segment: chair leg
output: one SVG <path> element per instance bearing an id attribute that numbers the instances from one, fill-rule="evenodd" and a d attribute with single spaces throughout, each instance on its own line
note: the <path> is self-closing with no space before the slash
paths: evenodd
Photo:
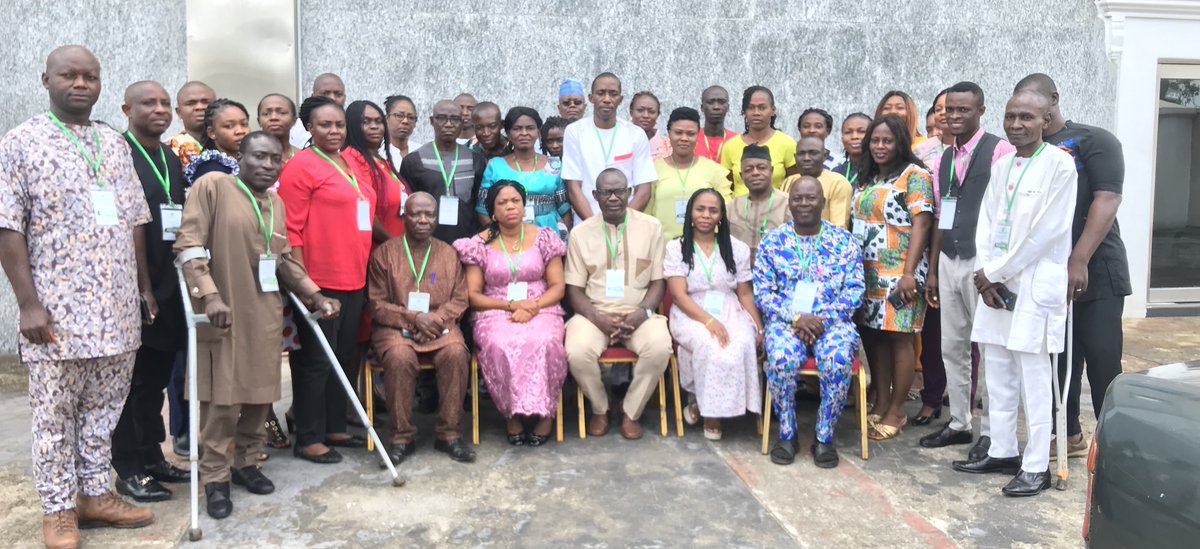
<path id="1" fill-rule="evenodd" d="M 362 384 L 365 390 L 365 410 L 369 421 L 373 426 L 374 418 L 373 393 L 373 375 L 370 362 L 364 362 L 362 370 L 364 379 Z M 368 454 L 374 451 L 374 442 L 373 437 L 368 436 L 366 444 Z"/>
<path id="2" fill-rule="evenodd" d="M 671 374 L 673 381 L 675 405 L 674 403 L 676 431 L 678 437 L 684 437 L 683 427 L 680 380 L 677 359 L 673 354 L 670 360 Z"/>
<path id="3" fill-rule="evenodd" d="M 581 387 L 577 386 L 578 414 L 578 431 L 580 439 L 586 439 L 585 414 L 584 395 Z"/>
<path id="4" fill-rule="evenodd" d="M 472 410 L 472 430 L 473 444 L 478 445 L 480 440 L 479 433 L 479 379 L 477 358 L 473 355 L 471 361 L 471 388 Z"/>
<path id="5" fill-rule="evenodd" d="M 659 393 L 661 433 L 662 438 L 669 435 L 666 402 L 666 390 L 665 375 L 660 375 L 659 386 Z"/>
<path id="6" fill-rule="evenodd" d="M 765 383 L 763 385 L 764 400 L 762 416 L 761 433 L 762 437 L 761 446 L 761 453 L 765 456 L 768 452 L 768 447 L 770 431 L 771 413 L 771 398 L 769 385 Z"/>
<path id="7" fill-rule="evenodd" d="M 563 442 L 563 392 L 561 388 L 558 394 L 558 405 L 556 413 L 556 442 Z"/>
<path id="8" fill-rule="evenodd" d="M 755 422 L 756 430 L 756 436 L 761 436 L 763 432 L 763 422 L 764 416 L 762 412 L 760 411 Z M 760 384 L 765 390 L 766 384 L 765 376 L 760 372 L 759 378 Z"/>
<path id="9" fill-rule="evenodd" d="M 865 368 L 860 366 L 856 381 L 858 385 L 857 398 L 857 404 L 859 419 L 861 443 L 860 455 L 864 461 L 869 459 L 869 449 L 868 432 L 866 414 L 866 389 L 867 381 L 865 372 Z"/>

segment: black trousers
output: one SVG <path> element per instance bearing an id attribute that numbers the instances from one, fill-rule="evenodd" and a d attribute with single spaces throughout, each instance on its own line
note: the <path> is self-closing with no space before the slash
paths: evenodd
<path id="1" fill-rule="evenodd" d="M 1113 296 L 1087 301 L 1079 301 L 1074 304 L 1073 323 L 1074 338 L 1070 388 L 1067 403 L 1067 420 L 1068 436 L 1079 435 L 1082 431 L 1079 417 L 1082 376 L 1085 369 L 1089 380 L 1095 416 L 1099 417 L 1108 387 L 1116 376 L 1122 372 L 1123 332 L 1121 321 L 1124 303 L 1124 296 Z M 1058 356 L 1060 384 L 1065 382 L 1067 370 L 1066 352 Z"/>
<path id="2" fill-rule="evenodd" d="M 112 433 L 112 453 L 111 462 L 119 477 L 124 478 L 145 472 L 146 466 L 160 462 L 164 459 L 161 447 L 166 438 L 162 413 L 164 390 L 168 385 L 178 353 L 174 351 L 163 351 L 142 345 L 136 355 L 130 389 L 119 419 Z"/>
<path id="3" fill-rule="evenodd" d="M 323 442 L 327 434 L 345 433 L 347 429 L 346 419 L 347 395 L 331 368 L 335 367 L 324 352 L 316 335 L 303 318 L 296 318 L 301 349 L 290 353 L 289 358 L 293 387 L 293 399 L 297 444 L 305 446 Z M 359 290 L 348 292 L 321 290 L 324 296 L 341 301 L 341 311 L 337 318 L 317 322 L 351 383 L 356 383 L 359 365 L 355 362 L 358 332 L 365 300 L 365 290 Z"/>

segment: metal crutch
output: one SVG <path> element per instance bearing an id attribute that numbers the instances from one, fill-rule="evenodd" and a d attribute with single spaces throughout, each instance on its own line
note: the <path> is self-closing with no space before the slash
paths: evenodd
<path id="1" fill-rule="evenodd" d="M 1067 420 L 1066 403 L 1071 384 L 1073 364 L 1073 302 L 1068 305 L 1066 325 L 1067 330 L 1066 353 L 1066 376 L 1060 392 L 1059 372 L 1057 367 L 1058 353 L 1052 355 L 1053 387 L 1056 406 L 1055 422 L 1056 426 L 1056 454 L 1057 476 L 1055 487 L 1059 490 L 1066 490 L 1069 475 L 1068 466 L 1068 441 L 1066 421 Z"/>
<path id="2" fill-rule="evenodd" d="M 353 387 L 342 368 L 334 352 L 317 322 L 321 315 L 320 311 L 310 312 L 307 308 L 294 293 L 288 291 L 288 294 L 302 316 L 316 335 L 325 353 L 330 360 L 334 371 L 341 383 L 358 416 L 367 429 L 376 449 L 392 477 L 393 486 L 399 487 L 405 484 L 405 479 L 399 475 L 387 454 L 383 444 L 365 410 L 359 401 Z"/>
<path id="3" fill-rule="evenodd" d="M 177 276 L 183 303 L 188 336 L 188 351 L 186 377 L 188 390 L 190 493 L 191 506 L 190 513 L 190 527 L 188 531 L 188 539 L 193 542 L 202 539 L 202 532 L 198 524 L 199 512 L 198 494 L 199 490 L 198 467 L 198 416 L 196 328 L 198 324 L 207 324 L 209 320 L 206 314 L 195 314 L 187 289 L 187 284 L 184 278 L 181 265 L 176 263 Z"/>

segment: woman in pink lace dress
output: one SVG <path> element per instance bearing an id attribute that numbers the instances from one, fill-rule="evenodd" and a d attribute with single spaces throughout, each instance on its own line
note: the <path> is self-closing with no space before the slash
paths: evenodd
<path id="1" fill-rule="evenodd" d="M 473 332 L 480 366 L 492 400 L 505 418 L 509 444 L 539 446 L 548 440 L 557 408 L 557 396 L 566 376 L 563 311 L 559 304 L 565 290 L 562 261 L 566 251 L 564 243 L 555 231 L 523 222 L 526 192 L 519 183 L 503 180 L 494 184 L 482 199 L 491 222 L 485 231 L 475 236 L 457 240 L 454 245 L 466 270 L 470 303 L 473 310 Z M 533 429 L 526 432 L 525 419 L 534 419 Z"/>

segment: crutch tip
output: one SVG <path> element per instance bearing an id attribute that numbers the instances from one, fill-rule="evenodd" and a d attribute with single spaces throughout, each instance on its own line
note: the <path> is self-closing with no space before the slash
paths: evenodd
<path id="1" fill-rule="evenodd" d="M 406 479 L 402 476 L 398 475 L 392 479 L 392 483 L 393 487 L 403 487 L 406 483 Z"/>
<path id="2" fill-rule="evenodd" d="M 1067 488 L 1067 480 L 1064 478 L 1058 478 L 1055 484 L 1055 488 L 1060 491 L 1065 491 Z"/>
<path id="3" fill-rule="evenodd" d="M 188 540 L 194 542 L 202 540 L 202 532 L 200 528 L 190 528 L 188 531 Z"/>

